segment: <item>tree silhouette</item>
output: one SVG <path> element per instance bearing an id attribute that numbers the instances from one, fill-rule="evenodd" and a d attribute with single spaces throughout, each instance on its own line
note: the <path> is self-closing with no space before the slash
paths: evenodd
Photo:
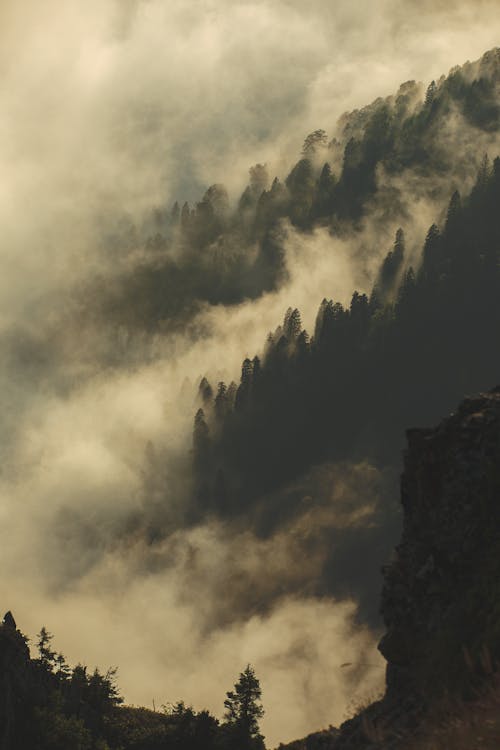
<path id="1" fill-rule="evenodd" d="M 260 701 L 262 692 L 259 681 L 253 669 L 249 663 L 240 676 L 232 691 L 227 692 L 227 697 L 224 703 L 226 709 L 225 718 L 231 731 L 232 738 L 239 750 L 256 750 L 264 747 L 263 739 L 259 729 L 259 721 L 265 713 Z"/>
<path id="2" fill-rule="evenodd" d="M 49 671 L 52 671 L 57 656 L 56 652 L 52 650 L 50 646 L 53 636 L 45 627 L 42 627 L 37 637 L 38 639 L 36 644 L 39 655 L 40 664 Z"/>

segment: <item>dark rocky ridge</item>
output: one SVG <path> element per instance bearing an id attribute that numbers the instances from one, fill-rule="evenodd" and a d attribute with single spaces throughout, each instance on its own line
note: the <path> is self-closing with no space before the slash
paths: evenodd
<path id="1" fill-rule="evenodd" d="M 385 571 L 385 584 L 382 597 L 382 613 L 388 630 L 380 645 L 380 650 L 387 660 L 387 697 L 415 693 L 424 696 L 446 690 L 454 691 L 467 684 L 469 672 L 467 661 L 479 659 L 486 647 L 494 660 L 500 656 L 500 388 L 491 393 L 464 400 L 457 412 L 434 430 L 409 430 L 402 486 L 404 521 L 402 540 L 396 551 L 395 560 Z"/>
<path id="2" fill-rule="evenodd" d="M 500 387 L 491 392 L 463 400 L 458 410 L 434 429 L 413 429 L 407 431 L 408 447 L 405 453 L 401 489 L 404 518 L 402 537 L 391 563 L 385 567 L 381 609 L 387 631 L 378 647 L 388 662 L 385 697 L 336 730 L 322 732 L 290 745 L 290 750 L 386 750 L 407 747 L 408 738 L 414 737 L 443 700 L 467 701 L 490 680 L 500 659 Z"/>

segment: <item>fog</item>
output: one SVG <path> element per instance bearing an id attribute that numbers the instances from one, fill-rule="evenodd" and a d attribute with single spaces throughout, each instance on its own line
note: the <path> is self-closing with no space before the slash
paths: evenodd
<path id="1" fill-rule="evenodd" d="M 308 507 L 269 539 L 258 539 L 249 530 L 209 518 L 192 529 L 184 523 L 184 502 L 190 491 L 189 451 L 199 377 L 237 379 L 242 359 L 261 351 L 268 331 L 276 328 L 289 304 L 299 308 L 309 331 L 323 296 L 348 303 L 352 290 L 369 291 L 378 258 L 389 248 L 401 214 L 386 219 L 381 204 L 373 208 L 374 223 L 359 234 L 356 247 L 319 229 L 306 238 L 285 225 L 288 279 L 280 289 L 234 307 L 205 306 L 183 331 L 122 343 L 115 329 L 89 333 L 81 327 L 73 293 L 98 273 L 111 280 L 121 263 L 109 240 L 127 220 L 139 224 L 153 207 L 199 198 L 209 184 L 223 181 L 234 200 L 245 184 L 250 164 L 267 162 L 271 172 L 284 176 L 297 157 L 305 134 L 320 126 L 332 134 L 342 112 L 395 92 L 403 80 L 418 79 L 426 85 L 454 65 L 476 58 L 497 42 L 498 4 L 378 0 L 368 5 L 349 2 L 258 2 L 129 0 L 79 3 L 73 0 L 48 0 L 44 4 L 4 0 L 0 7 L 0 167 L 1 273 L 0 278 L 0 344 L 3 350 L 0 500 L 0 599 L 31 638 L 45 623 L 70 662 L 119 666 L 119 683 L 127 702 L 156 706 L 180 699 L 220 715 L 225 694 L 249 661 L 261 679 L 266 716 L 261 725 L 270 746 L 342 720 L 351 703 L 381 689 L 384 665 L 375 648 L 377 634 L 358 624 L 355 596 L 332 599 L 318 594 L 314 584 L 328 556 L 329 531 L 368 525 L 385 485 L 372 466 L 316 467 L 319 504 Z M 411 247 L 417 247 L 434 218 L 428 199 L 408 180 L 399 193 L 417 198 L 408 226 Z M 125 352 L 118 367 L 103 366 L 102 347 Z M 151 542 L 151 527 L 159 516 L 169 531 Z M 367 499 L 354 514 L 350 502 L 366 488 Z M 342 504 L 331 492 L 332 476 L 345 491 Z M 379 175 L 388 192 L 395 186 L 387 176 Z M 157 484 L 148 468 L 157 466 Z"/>
<path id="2" fill-rule="evenodd" d="M 10 405 L 1 441 L 5 458 L 1 479 L 1 600 L 13 610 L 22 630 L 33 636 L 43 624 L 56 633 L 56 644 L 72 663 L 119 664 L 119 684 L 128 702 L 158 706 L 181 699 L 221 714 L 225 691 L 231 688 L 241 669 L 250 661 L 262 680 L 267 717 L 262 722 L 269 743 L 293 738 L 320 726 L 342 720 L 350 702 L 378 691 L 384 670 L 375 646 L 376 636 L 365 627 L 354 626 L 355 601 L 336 602 L 319 595 L 316 584 L 332 547 L 327 532 L 371 521 L 369 503 L 361 517 L 348 506 L 375 470 L 369 467 L 347 467 L 347 477 L 362 477 L 336 482 L 323 477 L 317 483 L 325 496 L 318 509 L 306 507 L 295 523 L 293 520 L 266 542 L 243 529 L 207 519 L 205 525 L 185 531 L 183 503 L 190 492 L 189 455 L 197 384 L 203 372 L 213 377 L 238 378 L 242 356 L 262 350 L 265 332 L 273 328 L 285 312 L 289 297 L 303 309 L 304 323 L 311 327 L 319 299 L 328 294 L 347 303 L 350 290 L 362 282 L 349 260 L 349 243 L 333 241 L 319 230 L 304 243 L 289 229 L 287 242 L 289 283 L 280 291 L 231 309 L 208 308 L 199 315 L 206 335 L 196 339 L 176 334 L 148 345 L 156 354 L 142 365 L 91 373 L 79 367 L 79 335 L 75 329 L 68 359 L 39 363 L 27 343 L 31 371 L 11 378 L 20 365 L 20 337 L 9 344 L 16 353 L 4 383 Z M 347 496 L 341 507 L 329 493 L 347 482 Z M 152 525 L 169 530 L 167 537 L 148 544 Z M 79 372 L 69 385 L 63 381 L 66 372 Z M 345 661 L 355 664 L 348 669 L 339 669 Z"/>

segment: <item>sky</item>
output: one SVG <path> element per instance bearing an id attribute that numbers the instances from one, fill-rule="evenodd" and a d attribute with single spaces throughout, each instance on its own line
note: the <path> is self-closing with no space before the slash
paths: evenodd
<path id="1" fill-rule="evenodd" d="M 271 172 L 285 176 L 308 132 L 320 127 L 333 134 L 340 114 L 395 91 L 404 80 L 429 81 L 497 45 L 500 17 L 497 2 L 408 0 L 338 1 L 130 0 L 47 0 L 43 3 L 5 0 L 0 4 L 0 223 L 0 345 L 2 349 L 0 451 L 0 566 L 0 603 L 13 611 L 22 630 L 32 637 L 45 624 L 71 662 L 119 666 L 119 683 L 128 702 L 159 705 L 180 699 L 220 715 L 224 696 L 248 661 L 255 665 L 263 687 L 266 712 L 262 727 L 270 746 L 342 720 L 351 705 L 381 689 L 384 667 L 375 647 L 376 635 L 355 623 L 355 602 L 308 597 L 307 576 L 315 577 L 321 560 L 301 560 L 301 542 L 326 519 L 310 516 L 308 528 L 290 526 L 270 544 L 212 521 L 195 530 L 179 529 L 175 537 L 151 550 L 145 543 L 140 523 L 130 532 L 131 518 L 139 518 L 152 495 L 144 483 L 144 458 L 148 441 L 169 454 L 172 477 L 169 511 L 174 518 L 183 493 L 175 474 L 189 446 L 194 400 L 190 388 L 204 372 L 236 377 L 243 356 L 255 354 L 290 304 L 299 306 L 309 327 L 323 295 L 347 301 L 353 288 L 367 282 L 340 239 L 329 256 L 320 230 L 305 241 L 290 231 L 288 242 L 289 281 L 279 290 L 229 311 L 221 306 L 202 312 L 206 334 L 201 340 L 181 333 L 147 342 L 147 356 L 118 368 L 104 367 L 95 342 L 81 336 L 77 320 L 61 329 L 69 296 L 97 272 L 111 278 L 120 262 L 108 239 L 126 220 L 140 223 L 152 208 L 199 198 L 210 183 L 223 182 L 234 199 L 245 185 L 251 164 L 267 162 Z M 306 576 L 269 610 L 242 616 L 240 611 L 245 592 L 233 583 L 264 578 L 263 560 L 273 582 Z M 374 483 L 374 466 L 344 466 L 341 485 L 354 493 L 358 479 Z M 347 522 L 335 514 L 327 521 L 334 526 Z M 118 347 L 116 331 L 111 333 L 107 346 Z"/>

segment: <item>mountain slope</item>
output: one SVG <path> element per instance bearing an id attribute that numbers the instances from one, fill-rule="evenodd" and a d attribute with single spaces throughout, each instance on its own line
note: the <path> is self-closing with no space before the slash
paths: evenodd
<path id="1" fill-rule="evenodd" d="M 258 164 L 250 168 L 250 180 L 234 208 L 223 185 L 211 185 L 196 206 L 174 204 L 173 208 L 156 207 L 140 228 L 124 220 L 114 236 L 106 240 L 116 259 L 114 273 L 104 279 L 93 279 L 83 292 L 83 300 L 93 298 L 91 322 L 103 319 L 134 330 L 163 331 L 177 328 L 193 317 L 204 303 L 231 305 L 260 295 L 279 286 L 286 278 L 286 241 L 280 226 L 285 219 L 303 233 L 321 225 L 342 236 L 363 232 L 384 238 L 401 223 L 421 225 L 424 216 L 439 215 L 455 185 L 469 190 L 484 153 L 499 153 L 500 103 L 500 52 L 493 49 L 476 62 L 456 68 L 424 91 L 420 83 L 406 82 L 397 93 L 341 117 L 330 137 L 321 129 L 305 138 L 302 157 L 285 177 L 273 177 L 266 165 Z"/>
<path id="2" fill-rule="evenodd" d="M 321 303 L 312 338 L 302 328 L 299 310 L 288 310 L 283 323 L 269 336 L 264 357 L 244 360 L 239 385 L 213 387 L 203 380 L 194 430 L 194 466 L 199 491 L 192 501 L 193 518 L 197 521 L 212 513 L 228 521 L 250 525 L 259 536 L 273 535 L 280 526 L 316 507 L 329 507 L 333 495 L 323 497 L 316 478 L 319 464 L 358 465 L 364 460 L 384 474 L 386 484 L 382 496 L 366 488 L 354 499 L 351 511 L 372 507 L 364 521 L 340 532 L 331 527 L 330 546 L 316 580 L 317 590 L 342 597 L 354 592 L 364 616 L 376 624 L 376 579 L 373 572 L 382 562 L 396 534 L 397 515 L 392 500 L 404 425 L 437 419 L 467 392 L 492 387 L 500 370 L 500 355 L 492 343 L 500 334 L 500 225 L 496 206 L 500 197 L 500 158 L 491 167 L 485 160 L 470 194 L 462 200 L 457 192 L 452 197 L 443 227 L 431 226 L 415 271 L 407 258 L 403 233 L 398 231 L 394 247 L 382 264 L 370 297 L 354 292 L 349 309 L 332 300 Z M 332 486 L 343 480 L 332 471 Z"/>

